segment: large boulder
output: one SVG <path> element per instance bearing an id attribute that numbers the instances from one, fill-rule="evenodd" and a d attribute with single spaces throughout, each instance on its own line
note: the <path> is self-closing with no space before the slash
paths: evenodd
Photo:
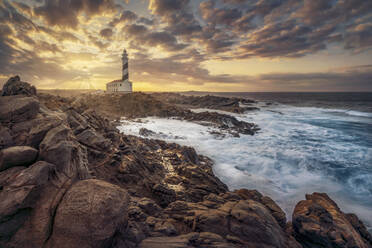
<path id="1" fill-rule="evenodd" d="M 103 181 L 92 179 L 80 181 L 72 186 L 67 192 L 58 207 L 54 221 L 53 232 L 51 237 L 48 243 L 48 247 L 70 248 L 74 248 L 110 247 L 113 242 L 114 235 L 124 230 L 127 224 L 127 210 L 129 201 L 129 197 L 126 191 L 119 187 Z"/>
<path id="2" fill-rule="evenodd" d="M 371 239 L 362 222 L 354 216 L 344 214 L 333 200 L 330 199 L 326 193 L 314 193 L 310 195 L 306 195 L 306 200 L 300 201 L 295 207 L 293 215 L 293 231 L 296 239 L 305 247 L 333 248 L 346 247 L 371 248 L 372 244 Z"/>
<path id="3" fill-rule="evenodd" d="M 26 121 L 13 124 L 11 131 L 12 131 L 13 141 L 16 145 L 25 145 L 33 147 L 37 149 L 39 148 L 39 145 L 49 130 L 63 123 L 63 118 L 47 113 L 43 114 L 39 114 L 36 118 Z"/>
<path id="4" fill-rule="evenodd" d="M 38 154 L 38 150 L 28 146 L 15 146 L 7 148 L 1 150 L 0 153 L 0 171 L 5 170 L 11 167 L 20 166 L 27 166 L 33 163 L 36 159 Z"/>
<path id="5" fill-rule="evenodd" d="M 29 96 L 36 95 L 36 88 L 28 83 L 27 82 L 23 82 L 21 81 L 19 76 L 16 76 L 12 77 L 7 81 L 3 87 L 2 94 L 3 96 L 20 95 L 25 95 Z"/>
<path id="6" fill-rule="evenodd" d="M 228 193 L 218 195 L 211 194 L 205 198 L 203 202 L 195 203 L 191 203 L 183 201 L 176 201 L 172 203 L 165 209 L 165 213 L 171 218 L 184 222 L 190 228 L 194 231 L 203 232 L 210 232 L 219 235 L 230 243 L 239 243 L 238 247 L 267 248 L 279 247 L 288 248 L 297 248 L 301 247 L 293 238 L 286 233 L 272 214 L 270 209 L 258 201 L 250 199 L 245 200 L 235 193 Z"/>
<path id="7" fill-rule="evenodd" d="M 32 97 L 8 96 L 0 97 L 0 122 L 7 123 L 12 122 L 10 123 L 15 123 L 25 121 L 34 118 L 37 114 L 39 110 L 39 102 L 36 98 Z"/>
<path id="8" fill-rule="evenodd" d="M 61 125 L 56 127 L 49 130 L 39 147 L 40 149 L 40 158 L 48 162 L 56 165 L 58 173 L 62 173 L 67 176 L 71 178 L 82 179 L 86 179 L 90 177 L 89 168 L 88 170 L 87 152 L 85 147 L 81 146 L 73 135 L 71 129 L 64 125 Z"/>
<path id="9" fill-rule="evenodd" d="M 286 216 L 284 212 L 270 197 L 266 196 L 264 196 L 259 192 L 256 190 L 240 189 L 236 191 L 235 191 L 238 195 L 244 199 L 251 199 L 259 202 L 269 209 L 274 218 L 276 219 L 279 225 L 283 228 L 285 228 L 286 224 Z"/>
<path id="10" fill-rule="evenodd" d="M 39 161 L 28 168 L 21 170 L 11 170 L 12 177 L 3 181 L 3 188 L 0 192 L 0 241 L 8 239 L 19 229 L 29 216 L 39 196 L 42 187 L 49 179 L 50 173 L 53 169 L 53 165 L 47 163 L 42 161 Z"/>

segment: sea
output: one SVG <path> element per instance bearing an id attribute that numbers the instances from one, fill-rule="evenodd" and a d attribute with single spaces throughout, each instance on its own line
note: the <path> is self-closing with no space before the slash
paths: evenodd
<path id="1" fill-rule="evenodd" d="M 289 221 L 296 203 L 305 199 L 305 194 L 310 194 L 314 192 L 325 192 L 332 198 L 345 213 L 355 213 L 366 225 L 368 229 L 372 231 L 372 93 L 365 92 L 357 93 L 252 93 L 224 93 L 188 92 L 184 94 L 201 95 L 209 94 L 232 97 L 239 97 L 256 100 L 255 106 L 260 109 L 242 114 L 230 114 L 241 120 L 255 123 L 260 127 L 260 131 L 254 135 L 242 135 L 238 138 L 230 136 L 220 139 L 210 133 L 213 128 L 175 119 L 165 119 L 153 117 L 144 118 L 141 122 L 123 120 L 118 129 L 124 133 L 139 136 L 139 128 L 145 128 L 161 134 L 153 138 L 162 139 L 166 141 L 194 147 L 198 153 L 210 157 L 214 162 L 213 172 L 232 190 L 242 188 L 255 189 L 275 200 L 286 213 Z M 214 111 L 209 109 L 195 109 L 192 111 Z"/>

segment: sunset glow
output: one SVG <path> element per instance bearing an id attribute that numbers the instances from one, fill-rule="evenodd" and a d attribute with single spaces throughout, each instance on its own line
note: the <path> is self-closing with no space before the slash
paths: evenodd
<path id="1" fill-rule="evenodd" d="M 295 1 L 291 0 L 280 1 L 208 0 L 147 0 L 135 1 L 113 0 L 42 0 L 0 0 L 0 82 L 1 86 L 10 76 L 19 74 L 23 79 L 42 89 L 104 89 L 107 82 L 121 77 L 120 55 L 125 47 L 128 51 L 130 76 L 135 91 L 186 91 L 190 90 L 205 91 L 372 91 L 372 21 L 372 2 L 355 0 L 316 1 L 312 0 Z"/>

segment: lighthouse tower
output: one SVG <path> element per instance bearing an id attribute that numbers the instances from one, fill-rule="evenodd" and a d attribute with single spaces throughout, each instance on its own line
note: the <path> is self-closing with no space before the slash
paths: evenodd
<path id="1" fill-rule="evenodd" d="M 129 66 L 128 55 L 126 49 L 124 49 L 122 56 L 122 67 L 123 65 L 122 72 L 122 80 L 124 81 L 128 81 L 129 79 L 129 72 L 128 70 Z"/>
<path id="2" fill-rule="evenodd" d="M 115 80 L 111 82 L 106 84 L 106 92 L 109 93 L 132 93 L 132 82 L 129 81 L 129 63 L 128 54 L 126 50 L 124 49 L 122 56 L 122 78 L 118 80 Z"/>

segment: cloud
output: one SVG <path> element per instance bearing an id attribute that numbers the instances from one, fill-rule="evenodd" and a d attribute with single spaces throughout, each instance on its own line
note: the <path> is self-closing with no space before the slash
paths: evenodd
<path id="1" fill-rule="evenodd" d="M 233 75 L 228 72 L 215 75 L 203 67 L 204 62 L 218 60 L 222 63 L 227 60 L 270 58 L 298 59 L 335 47 L 344 53 L 356 56 L 365 52 L 370 53 L 372 46 L 372 29 L 371 20 L 372 2 L 363 0 L 336 0 L 332 1 L 310 0 L 204 0 L 200 1 L 182 0 L 148 0 L 148 9 L 137 9 L 143 2 L 134 8 L 116 0 L 55 0 L 33 1 L 0 0 L 0 75 L 10 75 L 22 72 L 26 78 L 44 78 L 56 84 L 76 78 L 112 78 L 115 71 L 120 75 L 120 53 L 125 45 L 133 58 L 131 65 L 136 80 L 146 80 L 150 82 L 181 82 L 194 85 L 212 84 L 229 85 L 247 85 L 278 90 L 282 88 L 310 90 L 312 85 L 318 89 L 328 89 L 335 88 L 352 90 L 352 87 L 370 89 L 368 78 L 371 71 L 369 67 L 348 68 L 347 70 L 315 73 L 269 73 L 256 76 Z M 79 56 L 89 59 L 100 69 L 92 70 L 93 65 L 83 66 L 88 60 L 80 61 Z M 154 50 L 162 53 L 153 56 Z"/>
<path id="2" fill-rule="evenodd" d="M 113 30 L 110 28 L 106 28 L 104 29 L 103 29 L 100 31 L 100 35 L 104 38 L 108 39 L 112 37 L 113 33 Z"/>
<path id="3" fill-rule="evenodd" d="M 154 47 L 158 47 L 157 46 L 161 47 L 165 50 L 172 51 L 176 51 L 184 49 L 188 45 L 179 43 L 175 36 L 168 32 L 164 31 L 153 31 L 148 28 L 144 25 L 135 24 L 126 25 L 123 29 L 127 39 L 134 41 L 141 46 Z"/>
<path id="4" fill-rule="evenodd" d="M 372 91 L 372 86 L 371 82 L 372 74 L 372 65 L 364 65 L 358 66 L 344 68 L 340 68 L 340 70 L 335 70 L 327 72 L 317 73 L 275 73 L 265 74 L 258 76 L 257 81 L 268 86 L 272 89 L 290 89 L 294 91 L 360 91 Z"/>
<path id="5" fill-rule="evenodd" d="M 135 21 L 138 17 L 134 12 L 128 10 L 124 10 L 121 14 L 119 18 L 115 18 L 108 24 L 111 26 L 115 26 L 119 24 L 120 23 L 124 23 L 131 22 Z M 147 19 L 142 19 L 145 20 Z"/>
<path id="6" fill-rule="evenodd" d="M 39 16 L 43 16 L 49 25 L 57 25 L 63 27 L 77 28 L 79 22 L 78 17 L 80 13 L 84 12 L 87 19 L 91 18 L 93 16 L 103 12 L 112 11 L 116 8 L 113 0 L 45 0 L 44 5 L 34 8 L 34 13 Z"/>

